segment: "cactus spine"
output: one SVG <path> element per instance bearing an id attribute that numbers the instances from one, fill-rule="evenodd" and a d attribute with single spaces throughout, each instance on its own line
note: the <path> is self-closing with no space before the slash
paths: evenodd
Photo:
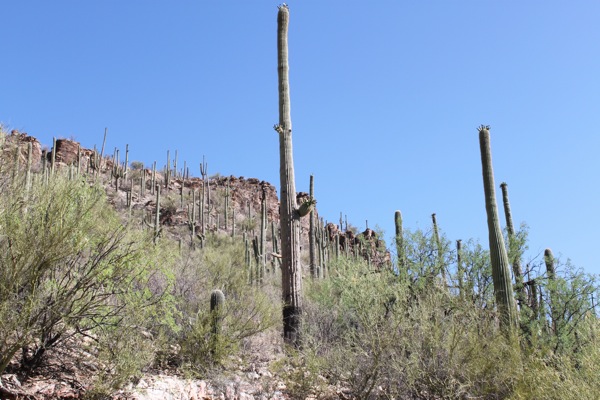
<path id="1" fill-rule="evenodd" d="M 507 333 L 513 333 L 517 325 L 517 313 L 513 295 L 508 258 L 499 221 L 496 200 L 491 151 L 489 127 L 483 125 L 479 127 L 479 136 L 486 210 L 489 235 L 489 241 L 493 280 L 495 297 L 500 318 L 500 324 Z"/>
<path id="2" fill-rule="evenodd" d="M 275 127 L 279 137 L 280 157 L 280 174 L 281 204 L 280 209 L 281 231 L 282 265 L 282 287 L 284 338 L 286 342 L 298 347 L 300 343 L 300 329 L 302 309 L 302 274 L 300 262 L 300 222 L 296 212 L 296 196 L 292 147 L 292 126 L 290 108 L 288 49 L 288 40 L 289 10 L 286 4 L 279 6 L 277 22 L 278 68 L 279 112 L 279 123 Z"/>

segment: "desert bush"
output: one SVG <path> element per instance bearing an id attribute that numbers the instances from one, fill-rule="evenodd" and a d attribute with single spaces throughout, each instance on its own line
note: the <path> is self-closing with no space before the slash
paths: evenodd
<path id="1" fill-rule="evenodd" d="M 539 330 L 540 339 L 534 346 L 527 340 L 515 341 L 507 337 L 499 330 L 497 316 L 487 291 L 487 279 L 476 278 L 470 288 L 477 296 L 461 296 L 436 284 L 424 285 L 418 280 L 406 285 L 390 272 L 370 270 L 365 263 L 341 258 L 332 268 L 328 279 L 310 282 L 306 287 L 304 349 L 294 356 L 289 384 L 301 391 L 305 387 L 290 380 L 302 378 L 304 382 L 319 382 L 317 377 L 326 377 L 329 384 L 346 389 L 356 398 L 474 398 L 491 399 L 514 398 L 574 398 L 573 393 L 578 393 L 581 398 L 599 398 L 597 371 L 598 353 L 596 340 L 598 319 L 584 299 L 589 299 L 590 279 L 564 273 L 565 281 L 557 280 L 555 293 L 563 293 L 560 302 L 564 304 L 560 315 L 582 317 L 569 319 L 577 328 L 565 323 L 563 330 L 566 337 L 561 342 L 569 351 L 559 350 L 551 331 L 549 337 Z M 475 245 L 469 247 L 466 265 L 472 278 L 486 276 L 485 252 Z M 577 314 L 574 309 L 580 310 L 586 314 Z M 418 290 L 411 288 L 418 283 Z"/>
<path id="2" fill-rule="evenodd" d="M 21 352 L 20 367 L 31 370 L 41 365 L 48 350 L 70 337 L 86 335 L 94 339 L 98 345 L 107 345 L 105 332 L 118 330 L 135 335 L 142 331 L 151 331 L 167 321 L 172 313 L 165 294 L 170 283 L 166 270 L 170 262 L 168 254 L 153 246 L 149 236 L 122 225 L 113 209 L 107 203 L 103 189 L 79 180 L 70 180 L 58 173 L 44 185 L 40 180 L 28 190 L 17 180 L 1 178 L 0 205 L 0 289 L 0 373 L 4 370 L 15 354 Z M 135 328 L 125 322 L 138 315 L 155 316 L 137 321 Z M 119 362 L 119 353 L 106 366 Z M 150 290 L 150 282 L 162 282 Z"/>
<path id="3" fill-rule="evenodd" d="M 130 164 L 131 169 L 135 171 L 142 170 L 144 167 L 144 163 L 141 161 L 132 161 Z"/>
<path id="4" fill-rule="evenodd" d="M 303 346 L 312 352 L 301 354 L 306 360 L 300 365 L 321 365 L 320 375 L 329 377 L 331 382 L 341 382 L 351 388 L 353 395 L 363 399 L 373 396 L 376 388 L 384 384 L 387 378 L 394 345 L 401 345 L 403 338 L 397 325 L 397 321 L 393 316 L 407 299 L 405 288 L 397 284 L 398 280 L 395 275 L 387 271 L 376 272 L 369 269 L 365 261 L 355 261 L 342 257 L 331 266 L 329 279 L 310 282 L 307 288 L 307 300 L 305 304 L 304 339 Z M 309 360 L 315 357 L 319 360 Z"/>
<path id="5" fill-rule="evenodd" d="M 181 333 L 177 336 L 180 346 L 179 361 L 186 370 L 197 376 L 204 376 L 213 369 L 221 367 L 234 355 L 240 355 L 240 345 L 244 339 L 269 329 L 279 322 L 281 309 L 279 295 L 275 293 L 270 285 L 254 286 L 249 284 L 244 259 L 244 249 L 241 242 L 234 241 L 227 235 L 211 235 L 207 236 L 207 243 L 203 250 L 190 252 L 183 257 L 181 264 L 176 273 L 175 295 L 179 301 Z M 225 294 L 225 303 L 221 314 L 222 324 L 217 341 L 215 340 L 211 324 L 213 317 L 210 310 L 210 294 L 213 289 L 219 289 Z"/>
<path id="6" fill-rule="evenodd" d="M 543 399 L 556 400 L 583 399 L 590 400 L 600 398 L 600 377 L 598 373 L 598 366 L 600 362 L 600 350 L 599 343 L 595 340 L 584 344 L 577 353 L 566 355 L 548 354 L 544 355 L 537 351 L 524 356 L 524 362 L 523 373 L 517 376 L 514 389 L 510 396 L 511 399 Z M 594 326 L 588 326 L 592 331 L 597 332 L 599 327 L 597 318 L 593 322 Z M 591 319 L 587 322 L 592 323 Z"/>

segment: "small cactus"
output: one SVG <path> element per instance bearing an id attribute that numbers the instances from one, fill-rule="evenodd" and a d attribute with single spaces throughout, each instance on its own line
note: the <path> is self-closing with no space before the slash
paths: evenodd
<path id="1" fill-rule="evenodd" d="M 223 308 L 225 300 L 225 297 L 222 291 L 218 289 L 216 289 L 211 292 L 210 301 L 210 311 L 213 316 L 212 323 L 212 333 L 216 335 L 220 333 L 221 329 L 221 325 L 223 316 Z"/>
<path id="2" fill-rule="evenodd" d="M 211 351 L 214 355 L 218 348 L 222 327 L 222 323 L 224 311 L 225 296 L 221 290 L 216 289 L 211 292 L 210 301 L 211 323 Z"/>

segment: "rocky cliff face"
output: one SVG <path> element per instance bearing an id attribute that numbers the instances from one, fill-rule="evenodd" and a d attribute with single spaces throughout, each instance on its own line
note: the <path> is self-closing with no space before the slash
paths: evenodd
<path id="1" fill-rule="evenodd" d="M 19 164 L 25 166 L 27 162 L 28 154 L 28 143 L 31 143 L 32 147 L 32 153 L 31 157 L 32 161 L 32 170 L 37 172 L 41 169 L 42 159 L 42 147 L 39 141 L 35 138 L 24 133 L 22 133 L 16 130 L 12 130 L 10 134 L 5 137 L 3 141 L 0 141 L 0 147 L 4 159 L 14 159 L 15 155 L 19 158 Z"/>

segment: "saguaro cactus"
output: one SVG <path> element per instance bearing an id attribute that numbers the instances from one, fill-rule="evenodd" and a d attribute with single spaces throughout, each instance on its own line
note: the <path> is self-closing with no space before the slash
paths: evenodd
<path id="1" fill-rule="evenodd" d="M 403 232 L 402 219 L 402 215 L 400 210 L 396 210 L 394 219 L 395 223 L 395 236 L 397 251 L 397 261 L 398 273 L 401 280 L 404 280 L 408 278 L 408 272 L 406 268 L 405 256 L 404 247 Z"/>
<path id="2" fill-rule="evenodd" d="M 436 247 L 437 251 L 436 266 L 436 270 L 434 271 L 434 275 L 441 273 L 442 282 L 444 287 L 445 287 L 447 283 L 446 276 L 446 269 L 443 256 L 443 250 L 438 227 L 436 215 L 434 212 L 431 216 L 432 220 L 433 228 L 433 233 Z"/>
<path id="3" fill-rule="evenodd" d="M 548 291 L 550 299 L 550 311 L 552 327 L 552 332 L 556 334 L 557 332 L 557 325 L 558 315 L 556 309 L 556 290 L 555 286 L 556 278 L 555 262 L 552 250 L 550 248 L 546 248 L 544 252 L 544 258 L 548 279 Z"/>
<path id="4" fill-rule="evenodd" d="M 264 186 L 262 187 L 261 208 L 261 212 L 260 235 L 260 260 L 261 280 L 266 272 L 266 245 L 267 217 L 266 194 L 266 187 Z"/>
<path id="5" fill-rule="evenodd" d="M 513 274 L 515 278 L 515 289 L 517 293 L 517 298 L 520 306 L 522 307 L 525 303 L 526 296 L 525 289 L 523 282 L 523 276 L 521 265 L 521 255 L 519 249 L 516 248 L 517 244 L 516 242 L 515 233 L 509 199 L 507 184 L 503 181 L 500 186 L 502 191 L 503 201 L 509 244 L 509 255 L 512 259 L 509 261 L 512 262 Z"/>
<path id="6" fill-rule="evenodd" d="M 314 210 L 311 210 L 309 216 L 309 267 L 311 274 L 311 278 L 317 278 L 319 275 L 318 267 L 316 259 L 316 248 L 315 225 L 315 215 Z M 314 199 L 314 177 L 311 173 L 309 183 L 309 193 L 310 199 Z"/>
<path id="7" fill-rule="evenodd" d="M 211 345 L 211 350 L 213 354 L 218 350 L 218 346 L 220 339 L 220 335 L 222 327 L 222 323 L 224 311 L 224 307 L 225 297 L 222 291 L 218 289 L 216 289 L 211 292 L 210 300 L 211 322 L 211 332 L 212 336 Z"/>
<path id="8" fill-rule="evenodd" d="M 300 223 L 297 209 L 292 146 L 292 126 L 290 108 L 289 71 L 288 58 L 288 40 L 289 10 L 286 4 L 279 6 L 277 30 L 278 62 L 279 114 L 279 123 L 274 127 L 279 136 L 280 166 L 280 209 L 282 264 L 282 287 L 284 338 L 286 342 L 296 346 L 300 346 L 300 330 L 302 307 L 302 278 L 300 260 Z"/>
<path id="9" fill-rule="evenodd" d="M 32 156 L 32 143 L 28 141 L 27 152 L 27 165 L 26 170 L 25 189 L 26 193 L 30 191 L 31 185 L 31 178 Z"/>
<path id="10" fill-rule="evenodd" d="M 464 284 L 463 279 L 464 281 L 464 267 L 462 261 L 462 240 L 458 239 L 456 242 L 457 265 L 457 278 L 460 298 L 463 299 L 465 298 Z"/>
<path id="11" fill-rule="evenodd" d="M 479 126 L 479 136 L 482 166 L 482 170 L 489 237 L 490 254 L 492 267 L 492 273 L 494 288 L 494 292 L 500 319 L 501 326 L 508 332 L 513 332 L 517 325 L 517 313 L 513 295 L 508 258 L 499 221 L 496 200 L 491 151 L 489 126 Z"/>
<path id="12" fill-rule="evenodd" d="M 160 198 L 161 200 L 160 191 L 160 187 L 158 184 L 156 187 L 156 202 L 155 211 L 154 232 L 154 243 L 158 242 L 158 238 L 160 233 Z"/>

